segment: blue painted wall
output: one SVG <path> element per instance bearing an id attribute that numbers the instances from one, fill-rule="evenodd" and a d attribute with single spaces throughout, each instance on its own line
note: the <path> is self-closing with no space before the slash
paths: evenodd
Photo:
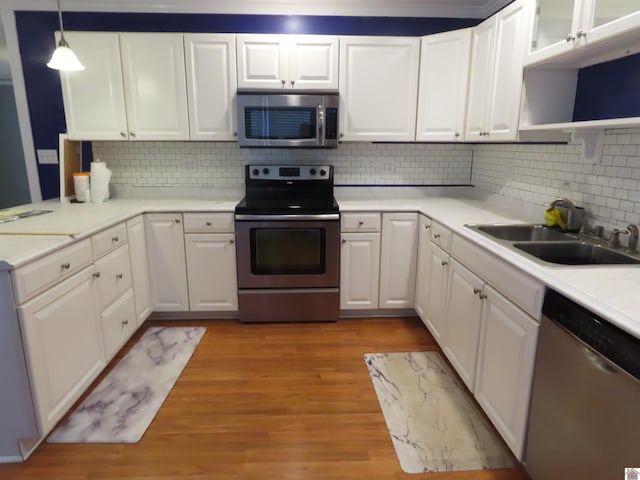
<path id="1" fill-rule="evenodd" d="M 99 31 L 229 33 L 329 34 L 334 35 L 368 35 L 421 36 L 476 25 L 479 19 L 314 16 L 186 14 L 83 13 L 70 12 L 64 14 L 64 25 L 66 30 Z M 59 27 L 56 12 L 16 11 L 16 21 L 35 148 L 58 148 L 58 134 L 66 130 L 59 73 L 45 67 L 55 46 L 54 33 Z M 42 195 L 45 199 L 59 196 L 58 166 L 52 165 L 38 165 Z"/>
<path id="2" fill-rule="evenodd" d="M 640 116 L 640 53 L 616 60 L 588 67 L 580 70 L 578 76 L 578 84 L 573 119 L 575 121 L 582 121 L 612 118 L 623 118 Z"/>

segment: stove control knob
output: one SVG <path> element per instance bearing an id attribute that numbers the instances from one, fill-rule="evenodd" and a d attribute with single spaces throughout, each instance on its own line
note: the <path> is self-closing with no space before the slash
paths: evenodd
<path id="1" fill-rule="evenodd" d="M 310 174 L 313 175 L 314 175 L 318 172 L 317 171 L 315 168 L 311 168 L 310 170 Z"/>
<path id="2" fill-rule="evenodd" d="M 252 174 L 257 176 L 258 174 L 259 176 L 259 169 L 254 168 L 252 171 Z"/>
<path id="3" fill-rule="evenodd" d="M 262 172 L 266 175 L 269 173 L 269 168 L 264 168 Z"/>
<path id="4" fill-rule="evenodd" d="M 323 176 L 325 176 L 327 174 L 326 170 L 322 169 L 320 171 L 320 175 Z"/>

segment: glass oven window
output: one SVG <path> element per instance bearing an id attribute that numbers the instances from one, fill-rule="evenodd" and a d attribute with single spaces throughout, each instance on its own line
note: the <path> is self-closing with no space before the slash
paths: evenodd
<path id="1" fill-rule="evenodd" d="M 286 275 L 325 274 L 325 231 L 321 228 L 257 228 L 251 230 L 251 270 L 253 275 Z"/>
<path id="2" fill-rule="evenodd" d="M 292 107 L 245 107 L 244 111 L 245 123 L 245 137 L 248 139 L 262 140 L 267 139 L 315 139 L 317 128 L 316 108 Z"/>

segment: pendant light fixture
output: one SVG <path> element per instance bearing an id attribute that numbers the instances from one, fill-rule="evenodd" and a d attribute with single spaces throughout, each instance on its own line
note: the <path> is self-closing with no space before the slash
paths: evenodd
<path id="1" fill-rule="evenodd" d="M 68 44 L 64 37 L 64 33 L 60 0 L 57 0 L 57 4 L 61 36 L 57 47 L 53 53 L 51 58 L 47 65 L 48 67 L 56 70 L 69 71 L 80 71 L 85 69 L 84 65 L 80 62 L 74 52 L 70 49 Z"/>

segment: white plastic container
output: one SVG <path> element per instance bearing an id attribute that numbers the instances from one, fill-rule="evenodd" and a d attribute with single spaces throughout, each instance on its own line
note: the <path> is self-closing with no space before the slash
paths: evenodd
<path id="1" fill-rule="evenodd" d="M 90 195 L 90 177 L 88 172 L 74 172 L 73 174 L 75 195 L 78 202 L 88 202 L 91 200 Z"/>

